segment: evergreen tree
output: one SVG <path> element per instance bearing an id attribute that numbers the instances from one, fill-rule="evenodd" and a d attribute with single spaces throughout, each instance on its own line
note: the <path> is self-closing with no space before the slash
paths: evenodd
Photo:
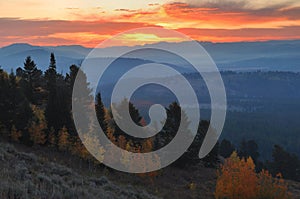
<path id="1" fill-rule="evenodd" d="M 296 155 L 288 153 L 288 152 L 284 150 L 281 146 L 277 145 L 275 145 L 272 153 L 273 161 L 271 164 L 271 171 L 273 175 L 277 175 L 275 174 L 280 173 L 284 176 L 283 177 L 288 179 L 300 181 L 300 161 L 298 157 Z"/>
<path id="2" fill-rule="evenodd" d="M 50 58 L 50 63 L 48 68 L 45 72 L 45 77 L 47 85 L 46 87 L 49 93 L 50 92 L 54 92 L 56 87 L 56 77 L 57 79 L 56 64 L 55 57 L 53 53 L 51 53 Z"/>
<path id="3" fill-rule="evenodd" d="M 71 65 L 69 69 L 70 69 L 69 75 L 68 73 L 66 76 L 66 81 L 70 89 L 71 92 L 73 90 L 73 86 L 78 72 L 79 71 L 79 67 L 75 65 Z"/>
<path id="4" fill-rule="evenodd" d="M 0 129 L 4 132 L 5 129 L 8 130 L 12 127 L 8 126 L 8 123 L 9 125 L 11 121 L 10 111 L 8 106 L 10 103 L 10 98 L 6 95 L 8 94 L 10 90 L 9 87 L 8 74 L 1 69 L 0 72 L 0 111 L 1 109 L 0 116 L 0 121 L 2 125 L 2 129 Z M 9 131 L 5 131 L 8 133 L 6 134 L 1 134 L 7 137 L 9 136 Z"/>
<path id="5" fill-rule="evenodd" d="M 69 108 L 70 106 L 70 102 L 68 98 L 68 93 L 69 91 L 64 77 L 56 72 L 56 64 L 55 57 L 53 53 L 51 53 L 49 67 L 45 73 L 46 82 L 47 82 L 48 99 L 45 112 L 46 117 L 48 122 L 48 126 L 54 128 L 56 132 L 60 130 L 63 126 L 67 126 L 68 125 L 72 122 Z"/>
<path id="6" fill-rule="evenodd" d="M 179 128 L 179 127 L 181 120 L 181 108 L 177 102 L 173 102 L 173 103 L 169 105 L 169 106 L 166 110 L 167 114 L 167 118 L 165 122 L 165 124 L 163 128 L 156 137 L 155 142 L 155 148 L 157 149 L 162 147 L 169 143 L 175 136 Z M 188 122 L 186 116 L 182 117 L 185 118 L 185 121 L 182 121 L 182 125 L 185 125 L 187 128 Z"/>
<path id="7" fill-rule="evenodd" d="M 191 151 L 194 151 L 194 157 L 199 155 L 200 148 L 202 145 L 205 137 L 206 137 L 210 124 L 210 122 L 206 120 L 203 120 L 199 122 L 199 125 L 197 133 L 196 138 L 192 144 L 191 149 L 194 147 L 195 149 Z M 210 167 L 214 167 L 217 165 L 219 158 L 218 159 L 219 151 L 219 144 L 217 141 L 215 145 L 212 149 L 202 160 L 203 161 L 205 166 Z M 214 130 L 211 130 L 211 135 L 213 135 L 213 139 L 215 140 L 217 136 Z"/>
<path id="8" fill-rule="evenodd" d="M 224 157 L 225 158 L 231 157 L 230 156 L 233 152 L 234 150 L 235 152 L 235 148 L 234 146 L 229 140 L 223 139 L 220 145 L 219 151 L 220 155 Z"/>
<path id="9" fill-rule="evenodd" d="M 65 79 L 65 83 L 67 88 L 67 92 L 65 94 L 67 102 L 66 106 L 67 110 L 66 112 L 68 113 L 67 118 L 68 123 L 67 121 L 66 127 L 68 128 L 69 132 L 75 132 L 71 135 L 76 134 L 76 128 L 75 128 L 71 112 L 72 112 L 72 98 L 73 86 L 79 69 L 80 68 L 75 65 L 72 65 L 71 64 L 69 73 L 67 73 Z"/>
<path id="10" fill-rule="evenodd" d="M 53 52 L 52 54 L 51 52 L 50 59 L 49 69 L 51 69 L 55 71 L 56 71 L 56 60 Z"/>
<path id="11" fill-rule="evenodd" d="M 48 99 L 46 107 L 45 114 L 48 124 L 49 127 L 53 127 L 57 132 L 60 128 L 60 127 L 57 123 L 58 108 L 56 102 L 57 104 L 57 78 L 56 67 L 55 58 L 53 54 L 54 53 L 51 53 L 50 62 L 48 69 L 45 71 L 46 87 L 48 94 Z"/>
<path id="12" fill-rule="evenodd" d="M 127 100 L 129 99 L 123 99 L 120 104 L 116 105 L 115 108 L 117 114 L 116 117 L 123 115 L 125 115 L 125 112 L 129 110 L 129 113 L 133 122 L 138 125 L 141 126 L 140 122 L 141 122 L 142 117 L 141 117 L 139 112 L 132 103 Z M 122 135 L 126 137 L 126 139 L 130 139 L 135 142 L 138 142 L 138 139 L 135 139 L 129 136 L 128 135 L 127 133 L 122 131 L 120 127 L 114 122 L 113 124 L 114 130 L 114 135 L 117 139 L 121 135 Z M 121 122 L 122 122 L 122 119 L 117 120 Z M 114 108 L 113 106 L 112 108 Z"/>
<path id="13" fill-rule="evenodd" d="M 25 74 L 24 70 L 20 67 L 19 66 L 16 70 L 16 76 L 17 76 L 21 78 L 25 76 Z"/>
<path id="14" fill-rule="evenodd" d="M 250 140 L 248 141 L 242 140 L 239 147 L 238 154 L 238 155 L 241 159 L 242 157 L 246 158 L 251 157 L 253 160 L 255 164 L 257 164 L 259 155 L 258 149 L 258 145 L 257 144 L 254 140 Z"/>
<path id="15" fill-rule="evenodd" d="M 77 72 L 78 84 L 77 84 L 81 92 L 77 92 L 73 93 L 74 103 L 73 105 L 79 109 L 80 109 L 80 113 L 78 112 L 74 112 L 73 114 L 77 119 L 78 129 L 77 127 L 75 131 L 83 133 L 91 132 L 91 130 L 93 130 L 95 122 L 98 122 L 96 121 L 92 121 L 91 119 L 91 115 L 93 112 L 94 107 L 91 105 L 95 104 L 93 102 L 92 90 L 89 86 L 89 82 L 87 81 L 87 77 L 85 73 L 81 70 L 79 69 Z M 80 114 L 78 115 L 75 114 Z"/>
<path id="16" fill-rule="evenodd" d="M 181 111 L 181 107 L 175 101 L 166 109 L 167 113 L 167 119 L 164 126 L 162 130 L 159 134 L 155 136 L 154 144 L 155 143 L 154 149 L 155 150 L 169 143 L 175 136 L 178 131 L 180 124 L 184 130 L 186 128 L 186 135 L 193 137 L 192 132 L 189 131 L 189 121 L 184 111 Z M 198 127 L 197 133 L 192 143 L 185 153 L 176 161 L 171 165 L 178 167 L 183 167 L 196 164 L 200 162 L 199 155 L 199 151 L 205 136 L 208 130 L 209 125 L 209 121 L 200 121 Z M 203 160 L 206 166 L 215 166 L 218 160 L 218 144 L 213 149 Z"/>
<path id="17" fill-rule="evenodd" d="M 218 162 L 219 148 L 219 143 L 217 142 L 215 146 L 213 148 L 208 155 L 201 160 L 199 158 L 199 152 L 202 145 L 204 139 L 207 133 L 210 123 L 209 121 L 203 120 L 199 122 L 197 133 L 192 143 L 187 150 L 173 165 L 179 167 L 184 167 L 194 165 L 202 161 L 206 167 L 214 167 L 216 166 Z M 182 117 L 185 118 L 182 124 L 188 124 L 188 121 L 186 117 Z M 164 133 L 163 135 L 158 138 L 160 139 L 164 139 Z M 192 136 L 191 132 L 186 132 L 189 133 L 191 137 Z M 174 124 L 172 125 L 176 125 L 178 124 Z"/>
<path id="18" fill-rule="evenodd" d="M 40 89 L 39 89 L 42 85 L 41 76 L 42 78 L 42 71 L 37 69 L 35 62 L 32 60 L 30 56 L 29 56 L 25 59 L 24 66 L 24 70 L 22 73 L 19 68 L 18 70 L 18 74 L 21 75 L 22 75 L 23 80 L 22 84 L 24 91 L 25 94 L 27 98 L 31 103 L 36 104 L 40 103 L 41 94 L 39 93 Z"/>
<path id="19" fill-rule="evenodd" d="M 98 121 L 104 133 L 107 133 L 107 124 L 105 120 L 106 111 L 101 98 L 101 94 L 99 92 L 96 96 L 96 103 L 95 108 Z"/>
<path id="20" fill-rule="evenodd" d="M 35 62 L 32 60 L 30 56 L 28 56 L 25 60 L 24 65 L 24 69 L 28 79 L 29 78 L 30 78 L 32 73 L 37 69 L 36 66 Z"/>
<path id="21" fill-rule="evenodd" d="M 11 131 L 13 124 L 16 129 L 25 129 L 28 123 L 28 119 L 30 118 L 32 113 L 27 100 L 19 86 L 19 82 L 13 72 L 9 75 L 1 69 L 0 74 L 0 111 L 1 109 L 0 117 L 0 121 L 3 125 L 3 128 L 8 130 L 7 132 Z M 9 137 L 9 134 L 5 135 Z"/>

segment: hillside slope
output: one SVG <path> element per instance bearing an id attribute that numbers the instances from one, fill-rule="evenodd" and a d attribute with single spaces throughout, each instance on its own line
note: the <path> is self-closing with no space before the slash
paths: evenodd
<path id="1" fill-rule="evenodd" d="M 78 158 L 47 148 L 39 147 L 27 147 L 23 145 L 14 145 L 0 142 L 0 198 L 82 198 L 91 198 L 112 199 L 116 198 L 127 199 L 154 199 L 158 198 L 171 199 L 213 199 L 214 195 L 216 179 L 216 173 L 215 169 L 205 168 L 201 164 L 188 169 L 175 168 L 170 166 L 160 171 L 153 176 L 128 174 L 101 167 L 94 167 L 83 161 Z M 289 190 L 292 194 L 293 198 L 300 199 L 300 183 L 288 180 Z"/>
<path id="2" fill-rule="evenodd" d="M 11 198 L 99 198 L 103 199 L 108 198 L 128 198 L 132 199 L 137 198 L 145 199 L 149 198 L 180 199 L 190 198 L 191 199 L 205 199 L 214 198 L 216 175 L 215 169 L 206 168 L 200 164 L 191 168 L 187 169 L 176 168 L 171 166 L 161 170 L 154 175 L 139 175 L 120 172 L 97 165 L 91 165 L 77 157 L 46 147 L 29 147 L 19 144 L 0 143 L 0 198 L 7 198 L 8 194 L 13 194 Z"/>
<path id="3" fill-rule="evenodd" d="M 100 178 L 83 176 L 71 169 L 56 163 L 46 161 L 32 153 L 19 152 L 11 145 L 1 143 L 0 146 L 0 198 L 89 198 L 114 199 L 112 198 L 135 199 L 153 199 L 158 198 L 140 189 L 135 188 L 131 186 L 119 186 L 113 183 L 103 176 L 99 177 Z"/>

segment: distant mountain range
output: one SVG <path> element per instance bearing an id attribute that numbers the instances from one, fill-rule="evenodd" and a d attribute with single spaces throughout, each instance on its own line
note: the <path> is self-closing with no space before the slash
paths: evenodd
<path id="1" fill-rule="evenodd" d="M 219 69 L 225 71 L 229 70 L 236 71 L 254 71 L 258 70 L 267 71 L 285 71 L 300 72 L 300 40 L 290 40 L 286 41 L 247 42 L 223 43 L 199 42 L 207 51 L 216 63 Z M 34 46 L 27 44 L 14 44 L 0 49 L 0 66 L 5 70 L 9 71 L 23 66 L 24 59 L 28 56 L 31 56 L 37 64 L 40 69 L 45 70 L 49 64 L 50 53 L 53 52 L 56 56 L 58 72 L 67 73 L 71 64 L 75 64 L 79 65 L 92 49 L 83 47 L 78 45 L 49 47 L 50 46 Z M 125 49 L 129 51 L 134 49 L 137 47 L 128 47 L 123 46 L 119 47 L 111 47 L 100 49 L 98 49 L 100 54 L 105 58 L 111 57 L 115 52 L 121 49 Z M 146 45 L 147 47 L 152 48 L 163 46 L 171 45 L 176 48 L 184 50 L 185 48 L 186 42 L 176 43 L 170 43 L 163 42 L 159 43 Z M 184 69 L 186 67 L 179 65 L 182 63 L 170 63 L 173 61 L 169 59 L 169 64 L 175 65 L 180 68 Z M 164 63 L 164 58 L 161 56 L 161 62 Z M 131 57 L 134 58 L 139 58 L 142 60 L 144 59 L 140 57 Z M 132 60 L 127 60 L 127 62 L 132 62 Z M 190 72 L 184 70 L 180 72 Z"/>
<path id="2" fill-rule="evenodd" d="M 9 46 L 1 48 L 0 51 L 0 64 L 4 70 L 8 70 L 15 69 L 23 66 L 24 61 L 27 56 L 31 56 L 37 64 L 38 68 L 44 70 L 48 67 L 49 63 L 50 53 L 54 52 L 57 60 L 58 72 L 62 72 L 64 73 L 68 71 L 68 67 L 72 64 L 80 64 L 84 58 L 90 51 L 90 49 L 79 46 L 64 46 L 52 47 L 38 46 L 34 46 L 27 44 L 14 44 Z"/>

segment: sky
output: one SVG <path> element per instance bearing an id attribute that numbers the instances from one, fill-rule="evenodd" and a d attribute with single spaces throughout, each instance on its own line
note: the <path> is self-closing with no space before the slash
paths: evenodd
<path id="1" fill-rule="evenodd" d="M 0 47 L 16 43 L 28 43 L 34 45 L 52 46 L 61 45 L 82 45 L 88 47 L 95 47 L 101 42 L 117 34 L 131 29 L 145 27 L 158 27 L 175 30 L 185 34 L 195 40 L 217 42 L 255 41 L 300 39 L 300 1 L 296 0 L 207 0 L 135 0 L 103 0 L 99 1 L 93 0 L 12 0 L 8 1 L 0 0 Z M 142 40 L 146 43 L 152 43 L 163 41 L 176 42 L 176 38 L 170 38 L 165 35 L 138 33 L 134 35 L 128 35 L 117 45 L 135 45 Z"/>

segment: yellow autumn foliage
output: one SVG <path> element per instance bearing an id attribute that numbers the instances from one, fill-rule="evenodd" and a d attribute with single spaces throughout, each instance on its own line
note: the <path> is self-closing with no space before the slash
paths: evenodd
<path id="1" fill-rule="evenodd" d="M 287 190 L 287 185 L 279 174 L 277 178 L 273 178 L 269 173 L 269 172 L 264 170 L 258 174 L 255 171 L 255 165 L 250 156 L 248 159 L 239 158 L 236 152 L 235 151 L 225 162 L 221 167 L 218 173 L 215 196 L 216 199 L 281 199 L 286 199 L 290 197 Z"/>

